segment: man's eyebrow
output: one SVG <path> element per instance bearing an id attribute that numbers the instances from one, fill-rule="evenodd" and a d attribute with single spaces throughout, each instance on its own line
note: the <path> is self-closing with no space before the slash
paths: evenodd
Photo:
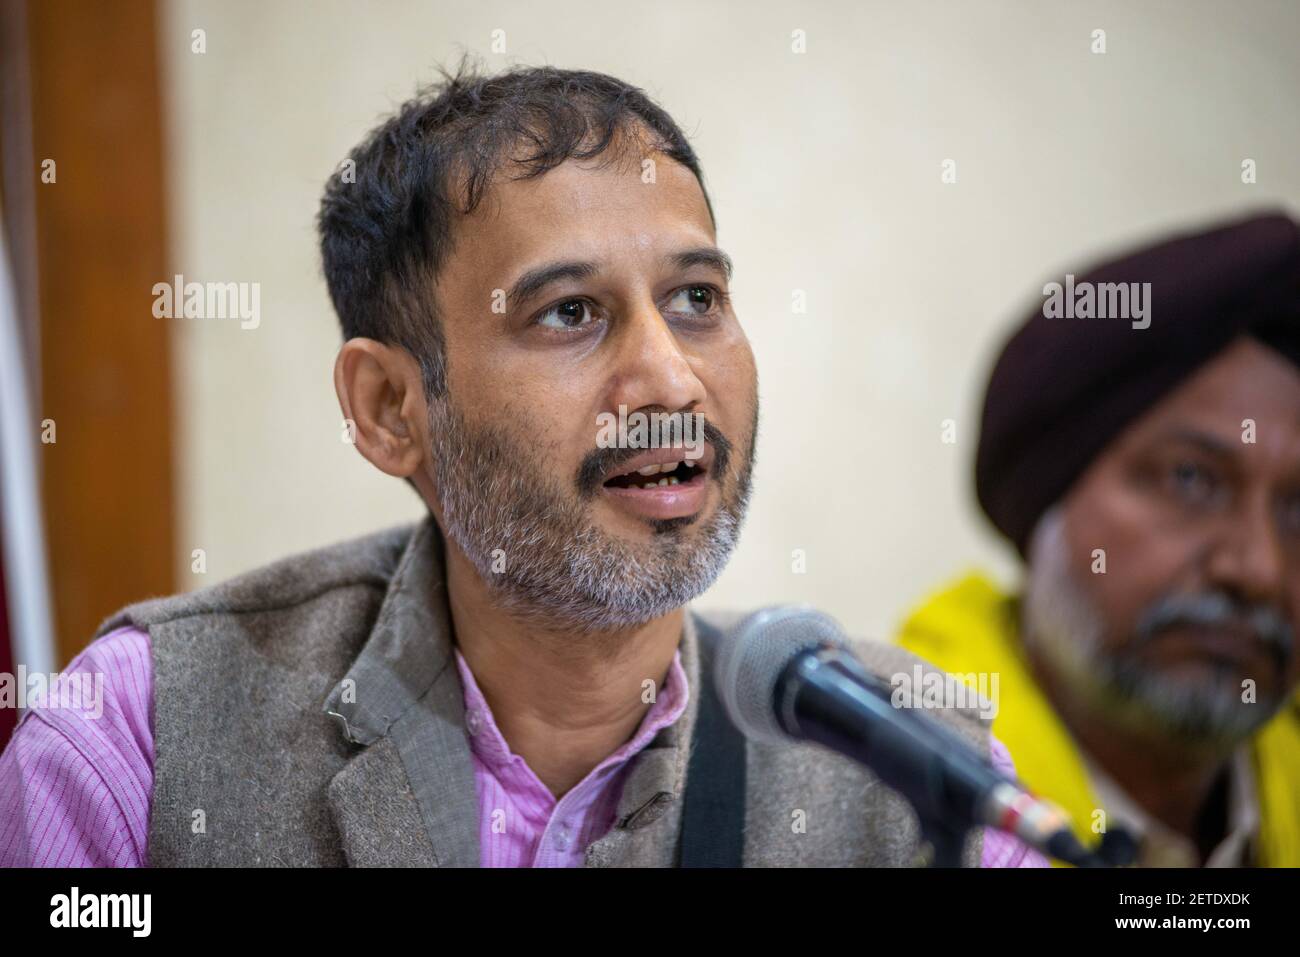
<path id="1" fill-rule="evenodd" d="M 1236 447 L 1239 443 L 1226 440 L 1216 435 L 1198 429 L 1187 427 L 1176 427 L 1160 434 L 1156 439 L 1161 442 L 1177 442 L 1194 446 L 1218 457 L 1225 458 L 1230 458 L 1234 456 Z"/>
<path id="2" fill-rule="evenodd" d="M 550 284 L 566 280 L 578 281 L 593 278 L 600 270 L 595 263 L 587 261 L 569 261 L 547 264 L 527 271 L 514 282 L 507 295 L 507 303 L 513 304 L 525 302 Z M 733 272 L 732 260 L 725 252 L 715 247 L 704 246 L 680 251 L 667 258 L 680 270 L 702 265 L 720 271 L 730 280 Z"/>
<path id="3" fill-rule="evenodd" d="M 725 252 L 715 247 L 704 246 L 677 252 L 669 257 L 670 261 L 679 269 L 686 269 L 696 266 L 702 266 L 712 268 L 723 273 L 729 281 L 733 273 L 733 264 L 731 259 Z"/>
<path id="4" fill-rule="evenodd" d="M 549 264 L 532 269 L 524 273 L 510 288 L 506 302 L 511 305 L 524 302 L 549 285 L 564 280 L 580 280 L 589 279 L 598 273 L 598 268 L 594 262 L 570 261 Z"/>

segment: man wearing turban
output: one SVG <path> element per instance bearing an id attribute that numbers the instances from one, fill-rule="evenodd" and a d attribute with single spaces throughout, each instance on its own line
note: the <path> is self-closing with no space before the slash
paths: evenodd
<path id="1" fill-rule="evenodd" d="M 1095 844 L 1109 828 L 1122 827 L 1138 838 L 1140 866 L 1299 866 L 1300 854 L 1300 660 L 1295 641 L 1300 609 L 1300 230 L 1292 219 L 1275 213 L 1164 241 L 1045 287 L 1043 302 L 1012 335 L 994 366 L 985 399 L 974 475 L 979 505 L 1025 561 L 1025 579 L 1018 594 L 1007 594 L 976 572 L 931 596 L 903 625 L 898 642 L 956 675 L 999 674 L 1000 696 L 993 730 L 1015 756 L 1021 780 L 1071 813 L 1080 838 Z"/>

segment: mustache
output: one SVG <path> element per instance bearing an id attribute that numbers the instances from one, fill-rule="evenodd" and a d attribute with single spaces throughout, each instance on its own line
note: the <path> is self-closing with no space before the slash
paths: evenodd
<path id="1" fill-rule="evenodd" d="M 1273 654 L 1280 670 L 1285 668 L 1295 650 L 1294 630 L 1283 614 L 1272 605 L 1244 603 L 1221 591 L 1212 591 L 1195 594 L 1167 595 L 1144 612 L 1136 626 L 1140 646 L 1150 641 L 1161 631 L 1180 624 L 1215 627 L 1243 626 Z"/>
<path id="2" fill-rule="evenodd" d="M 631 448 L 596 448 L 585 457 L 576 477 L 576 484 L 581 496 L 587 498 L 596 495 L 608 473 L 646 451 L 646 447 Z M 703 441 L 714 449 L 714 459 L 710 472 L 716 475 L 725 475 L 733 449 L 733 443 L 711 422 L 705 420 L 703 427 Z M 668 445 L 684 444 L 684 435 L 681 421 L 675 418 L 671 423 L 671 435 Z"/>

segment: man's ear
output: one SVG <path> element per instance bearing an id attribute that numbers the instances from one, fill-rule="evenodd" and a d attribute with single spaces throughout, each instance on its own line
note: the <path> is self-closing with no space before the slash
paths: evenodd
<path id="1" fill-rule="evenodd" d="M 345 342 L 339 351 L 334 368 L 334 383 L 345 421 L 355 445 L 365 458 L 386 474 L 406 478 L 417 472 L 424 455 L 422 432 L 428 413 L 418 361 L 404 349 L 365 338 L 354 338 Z"/>

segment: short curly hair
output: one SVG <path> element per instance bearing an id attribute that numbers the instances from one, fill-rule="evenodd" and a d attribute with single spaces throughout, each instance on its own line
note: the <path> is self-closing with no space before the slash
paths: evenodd
<path id="1" fill-rule="evenodd" d="M 418 92 L 355 147 L 326 184 L 317 223 L 326 283 L 345 338 L 366 337 L 403 347 L 420 362 L 424 387 L 431 399 L 446 394 L 444 341 L 433 303 L 434 280 L 451 249 L 453 218 L 473 212 L 496 175 L 508 163 L 520 180 L 539 176 L 570 159 L 587 159 L 604 153 L 620 133 L 632 133 L 637 142 L 660 152 L 689 169 L 699 181 L 711 219 L 714 215 L 696 154 L 673 119 L 638 88 L 605 74 L 545 67 L 516 68 L 494 76 L 480 75 L 464 58 L 454 75 L 443 69 L 440 81 Z"/>

